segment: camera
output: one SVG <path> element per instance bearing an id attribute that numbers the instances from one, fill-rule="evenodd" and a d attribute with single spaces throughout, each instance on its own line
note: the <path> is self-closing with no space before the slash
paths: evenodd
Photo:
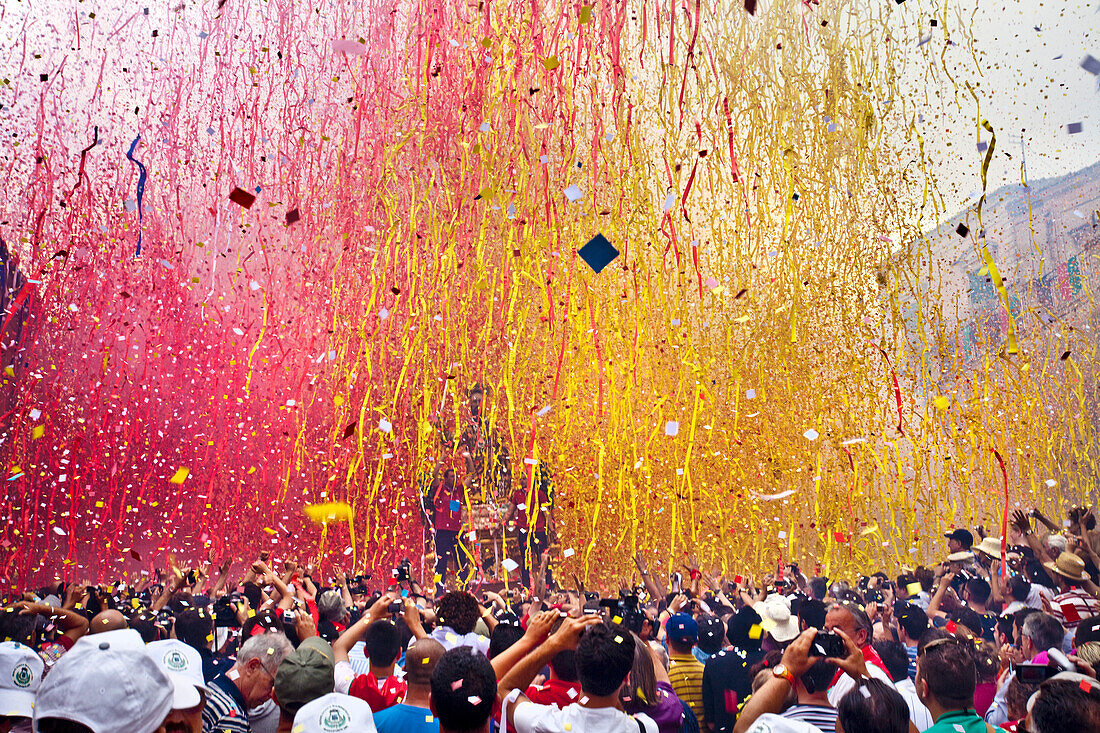
<path id="1" fill-rule="evenodd" d="M 405 557 L 392 571 L 392 577 L 398 583 L 411 581 L 411 574 L 410 569 L 411 563 L 409 559 Z"/>
<path id="2" fill-rule="evenodd" d="M 294 626 L 296 623 L 296 613 L 292 610 L 286 610 L 283 614 L 283 624 L 290 626 Z"/>
<path id="3" fill-rule="evenodd" d="M 1030 664 L 1019 664 L 1014 667 L 1016 678 L 1021 684 L 1039 684 L 1053 677 L 1059 670 L 1050 665 Z"/>
<path id="4" fill-rule="evenodd" d="M 814 656 L 833 658 L 844 658 L 848 656 L 847 648 L 842 638 L 838 635 L 832 632 L 818 630 L 815 635 L 811 653 Z"/>
<path id="5" fill-rule="evenodd" d="M 389 604 L 388 610 L 389 614 L 398 615 L 403 613 L 405 607 L 403 601 L 399 599 L 394 601 Z"/>

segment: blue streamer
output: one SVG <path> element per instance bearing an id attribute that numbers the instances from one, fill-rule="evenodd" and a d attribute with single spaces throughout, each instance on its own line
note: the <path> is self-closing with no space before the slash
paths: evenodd
<path id="1" fill-rule="evenodd" d="M 141 246 L 142 234 L 141 225 L 143 217 L 143 198 L 145 186 L 147 178 L 147 171 L 144 165 L 133 157 L 134 150 L 141 139 L 139 134 L 133 141 L 126 155 L 127 158 L 138 167 L 140 173 L 137 185 L 137 191 L 136 195 L 139 218 L 139 235 L 135 257 L 140 257 L 141 253 Z"/>

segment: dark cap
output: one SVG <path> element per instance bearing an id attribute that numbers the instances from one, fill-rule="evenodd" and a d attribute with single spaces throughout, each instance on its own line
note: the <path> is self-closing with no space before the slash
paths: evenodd
<path id="1" fill-rule="evenodd" d="M 666 631 L 668 638 L 672 641 L 682 645 L 694 645 L 698 639 L 699 628 L 697 623 L 691 615 L 684 613 L 678 613 L 672 615 L 666 623 Z"/>
<path id="2" fill-rule="evenodd" d="M 334 653 L 329 643 L 319 637 L 310 637 L 303 641 L 297 649 L 287 656 L 279 666 L 275 676 L 273 690 L 280 706 L 294 713 L 305 704 L 334 691 Z"/>
<path id="3" fill-rule="evenodd" d="M 959 528 L 949 533 L 945 534 L 946 538 L 956 540 L 966 548 L 970 548 L 973 544 L 974 540 L 972 533 L 965 529 Z"/>

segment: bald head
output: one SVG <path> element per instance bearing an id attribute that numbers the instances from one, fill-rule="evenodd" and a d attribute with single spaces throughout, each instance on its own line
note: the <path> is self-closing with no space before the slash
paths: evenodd
<path id="1" fill-rule="evenodd" d="M 410 687 L 429 687 L 431 678 L 437 663 L 445 651 L 444 647 L 436 640 L 429 638 L 419 640 L 407 649 L 405 659 L 405 680 Z"/>
<path id="2" fill-rule="evenodd" d="M 113 609 L 109 609 L 96 614 L 92 619 L 90 623 L 88 633 L 93 634 L 129 628 L 127 620 L 119 611 Z"/>

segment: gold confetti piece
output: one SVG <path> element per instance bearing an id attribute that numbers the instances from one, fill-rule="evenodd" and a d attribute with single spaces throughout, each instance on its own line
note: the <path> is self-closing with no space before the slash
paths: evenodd
<path id="1" fill-rule="evenodd" d="M 546 70 L 551 71 L 558 68 L 560 66 L 560 62 L 556 56 L 550 56 L 542 60 L 542 63 Z"/>
<path id="2" fill-rule="evenodd" d="M 351 521 L 354 517 L 354 513 L 350 505 L 344 502 L 328 502 L 330 503 L 308 505 L 304 507 L 303 512 L 313 521 L 319 523 L 336 521 L 335 522 Z"/>
<path id="3" fill-rule="evenodd" d="M 176 484 L 182 484 L 189 475 L 190 472 L 188 468 L 181 467 L 177 469 L 173 476 L 169 479 L 169 483 Z"/>

